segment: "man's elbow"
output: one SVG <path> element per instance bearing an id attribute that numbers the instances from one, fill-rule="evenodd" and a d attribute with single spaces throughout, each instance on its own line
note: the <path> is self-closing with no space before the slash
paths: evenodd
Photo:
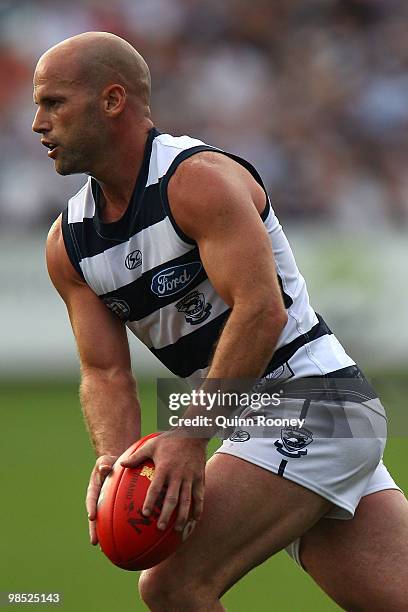
<path id="1" fill-rule="evenodd" d="M 260 299 L 255 306 L 253 304 L 252 309 L 251 318 L 256 321 L 258 326 L 266 330 L 270 330 L 272 329 L 280 334 L 286 325 L 288 320 L 288 315 L 286 310 L 283 305 L 277 304 L 272 304 L 266 300 L 263 303 Z"/>
<path id="2" fill-rule="evenodd" d="M 136 382 L 131 370 L 129 369 L 116 366 L 106 367 L 94 367 L 82 364 L 81 371 L 81 381 L 82 385 L 93 384 L 103 384 L 114 385 L 125 388 L 136 389 Z"/>
<path id="3" fill-rule="evenodd" d="M 277 307 L 268 309 L 266 313 L 266 324 L 281 333 L 285 327 L 287 323 L 288 319 L 288 315 L 286 310 L 283 306 L 281 307 Z"/>

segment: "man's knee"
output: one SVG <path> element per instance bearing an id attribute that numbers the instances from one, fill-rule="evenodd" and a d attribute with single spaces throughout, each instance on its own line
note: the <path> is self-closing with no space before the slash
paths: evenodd
<path id="1" fill-rule="evenodd" d="M 178 585 L 178 588 L 174 583 L 175 581 L 168 578 L 160 573 L 155 567 L 151 569 L 143 571 L 140 576 L 139 581 L 139 591 L 141 599 L 151 611 L 159 611 L 176 609 L 180 602 L 183 585 Z"/>
<path id="2" fill-rule="evenodd" d="M 140 596 L 143 602 L 151 608 L 151 604 L 152 604 L 161 599 L 165 596 L 165 589 L 160 588 L 164 586 L 155 576 L 154 570 L 144 570 L 139 577 L 139 581 L 138 585 L 139 591 Z"/>
<path id="3" fill-rule="evenodd" d="M 176 572 L 171 572 L 162 571 L 159 566 L 142 572 L 139 581 L 139 589 L 140 597 L 151 611 L 176 610 L 182 610 L 184 611 L 201 609 L 208 601 L 208 607 L 212 601 L 217 599 L 211 592 L 210 585 L 200 583 L 196 584 L 190 581 L 187 585 Z"/>

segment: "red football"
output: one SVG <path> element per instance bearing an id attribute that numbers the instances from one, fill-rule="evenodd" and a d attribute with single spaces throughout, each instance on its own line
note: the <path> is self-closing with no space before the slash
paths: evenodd
<path id="1" fill-rule="evenodd" d="M 157 501 L 151 516 L 145 517 L 142 512 L 144 500 L 154 474 L 154 464 L 150 459 L 135 468 L 124 468 L 119 462 L 132 453 L 149 439 L 160 434 L 154 433 L 141 439 L 131 446 L 115 463 L 112 471 L 106 479 L 101 490 L 98 502 L 96 525 L 97 535 L 101 549 L 111 562 L 126 570 L 142 570 L 156 565 L 174 552 L 191 532 L 194 525 L 193 521 L 189 522 L 183 532 L 174 531 L 174 525 L 177 514 L 177 507 L 173 512 L 165 530 L 158 530 L 157 523 L 161 510 L 164 491 Z"/>

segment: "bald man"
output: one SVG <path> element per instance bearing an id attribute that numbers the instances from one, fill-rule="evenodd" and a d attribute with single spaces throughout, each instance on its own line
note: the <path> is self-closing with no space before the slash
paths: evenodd
<path id="1" fill-rule="evenodd" d="M 365 423 L 370 418 L 375 431 L 384 431 L 385 412 L 369 384 L 322 319 L 310 306 L 305 283 L 296 266 L 290 247 L 271 207 L 260 176 L 248 162 L 189 137 L 162 134 L 155 128 L 150 115 L 150 75 L 145 61 L 129 43 L 112 34 L 91 32 L 65 40 L 41 56 L 34 75 L 34 99 L 38 107 L 33 125 L 59 174 L 87 173 L 90 177 L 51 228 L 47 243 L 47 264 L 52 281 L 66 304 L 79 351 L 81 366 L 81 402 L 97 456 L 86 497 L 92 544 L 98 543 L 95 530 L 96 504 L 102 482 L 118 456 L 140 436 L 140 408 L 131 369 L 126 326 L 173 372 L 182 378 L 281 380 L 347 380 L 347 407 Z M 197 526 L 183 546 L 170 558 L 140 575 L 140 595 L 153 612 L 223 611 L 220 597 L 247 572 L 281 549 L 286 549 L 343 609 L 402 612 L 408 609 L 408 516 L 406 500 L 383 465 L 384 433 L 357 439 L 326 434 L 338 416 L 327 403 L 291 399 L 280 408 L 303 418 L 304 424 L 264 437 L 236 430 L 205 466 L 206 448 L 211 431 L 195 436 L 179 427 L 150 440 L 124 464 L 130 467 L 151 456 L 157 468 L 143 510 L 148 517 L 163 486 L 167 487 L 158 527 L 164 529 L 175 506 L 179 504 L 176 529 L 183 530 L 191 507 Z M 190 405 L 185 416 L 202 415 L 201 407 Z"/>

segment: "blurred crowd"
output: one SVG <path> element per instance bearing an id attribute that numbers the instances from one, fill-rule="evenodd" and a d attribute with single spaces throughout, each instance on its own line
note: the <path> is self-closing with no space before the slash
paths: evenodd
<path id="1" fill-rule="evenodd" d="M 55 2 L 50 0 L 0 0 L 0 229 L 45 227 L 64 206 L 66 199 L 83 183 L 84 177 L 57 177 L 38 136 L 31 133 L 31 123 L 35 109 L 32 100 L 32 73 L 38 57 L 50 46 L 69 36 L 89 30 L 110 31 L 127 39 L 142 53 L 151 68 L 153 84 L 152 113 L 158 129 L 175 134 L 187 133 L 252 160 L 263 176 L 279 216 L 285 220 L 307 222 L 325 221 L 358 231 L 375 226 L 400 226 L 408 221 L 408 3 L 404 0 L 229 0 L 73 0 Z"/>

